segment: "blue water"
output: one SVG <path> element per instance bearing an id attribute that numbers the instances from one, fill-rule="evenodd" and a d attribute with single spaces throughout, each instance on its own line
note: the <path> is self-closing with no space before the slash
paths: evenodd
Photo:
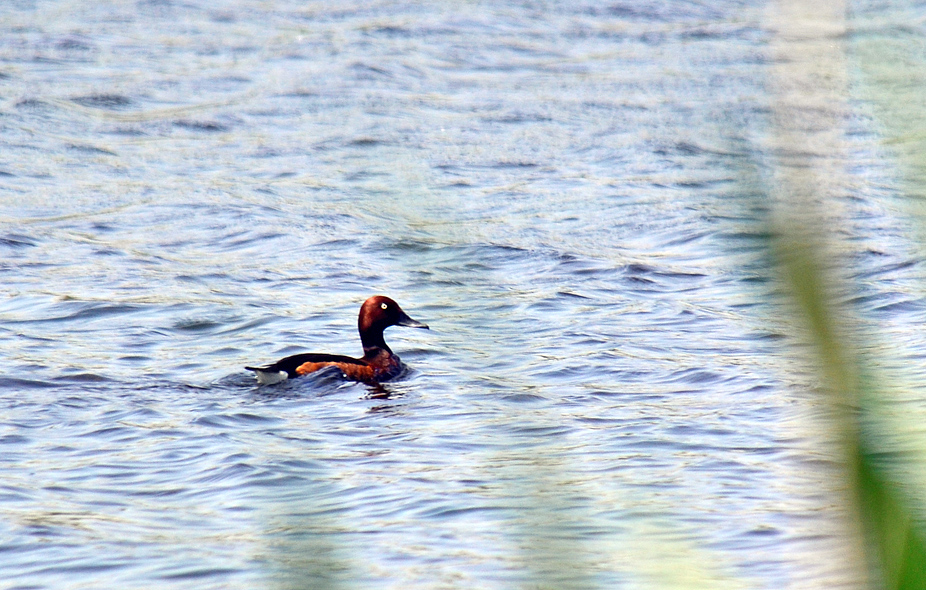
<path id="1" fill-rule="evenodd" d="M 400 4 L 146 0 L 119 2 L 21 1 L 0 5 L 0 586 L 7 588 L 515 588 L 540 581 L 557 588 L 666 587 L 656 572 L 699 571 L 716 589 L 735 579 L 753 588 L 854 587 L 845 565 L 840 503 L 810 374 L 796 359 L 764 254 L 764 199 L 740 182 L 768 132 L 767 43 L 762 3 L 727 2 Z M 873 121 L 853 119 L 854 178 L 845 201 L 855 284 L 850 300 L 913 359 L 923 358 L 923 269 Z M 355 316 L 364 298 L 381 292 L 432 330 L 390 329 L 385 336 L 412 371 L 381 391 L 325 373 L 273 387 L 258 387 L 243 367 L 302 351 L 360 355 Z"/>

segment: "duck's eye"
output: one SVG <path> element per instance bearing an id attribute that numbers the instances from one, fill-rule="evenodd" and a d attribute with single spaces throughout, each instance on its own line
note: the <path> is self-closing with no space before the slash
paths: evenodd
<path id="1" fill-rule="evenodd" d="M 381 308 L 384 310 L 388 308 L 388 305 L 385 303 L 381 303 Z"/>

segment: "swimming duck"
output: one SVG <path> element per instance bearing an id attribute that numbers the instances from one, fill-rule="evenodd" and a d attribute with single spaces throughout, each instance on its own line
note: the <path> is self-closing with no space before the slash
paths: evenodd
<path id="1" fill-rule="evenodd" d="M 329 366 L 336 366 L 347 379 L 374 384 L 391 379 L 401 374 L 405 367 L 398 356 L 384 342 L 383 331 L 390 326 L 400 326 L 429 329 L 427 325 L 410 318 L 396 302 L 388 297 L 379 295 L 368 298 L 361 307 L 358 320 L 358 328 L 364 353 L 360 359 L 339 355 L 312 353 L 305 353 L 289 356 L 274 363 L 258 367 L 244 367 L 248 370 L 255 372 L 259 384 L 263 385 L 279 383 L 287 379 L 308 374 Z"/>

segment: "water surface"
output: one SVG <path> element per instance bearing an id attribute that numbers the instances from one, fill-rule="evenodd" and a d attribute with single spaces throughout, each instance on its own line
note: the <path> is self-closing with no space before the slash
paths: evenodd
<path id="1" fill-rule="evenodd" d="M 400 4 L 150 0 L 90 3 L 63 1 L 6 2 L 0 10 L 0 567 L 10 588 L 293 588 L 310 577 L 355 588 L 513 588 L 534 574 L 559 587 L 646 587 L 676 552 L 692 552 L 683 565 L 757 588 L 846 587 L 837 496 L 830 495 L 832 456 L 821 442 L 809 377 L 789 355 L 764 252 L 764 202 L 740 182 L 768 133 L 763 3 L 727 2 Z M 922 359 L 922 267 L 907 239 L 907 221 L 872 120 L 861 116 L 851 123 L 855 180 L 845 201 L 848 237 L 857 244 L 854 302 L 911 356 Z M 412 370 L 384 393 L 326 374 L 259 389 L 243 367 L 301 351 L 359 355 L 355 316 L 362 300 L 387 293 L 432 331 L 390 329 L 386 338 Z"/>

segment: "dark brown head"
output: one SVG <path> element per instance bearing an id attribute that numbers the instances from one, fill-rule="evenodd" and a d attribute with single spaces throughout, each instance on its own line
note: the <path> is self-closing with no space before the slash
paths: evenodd
<path id="1" fill-rule="evenodd" d="M 383 339 L 383 331 L 390 326 L 401 326 L 428 329 L 427 325 L 413 319 L 404 312 L 395 301 L 388 297 L 378 295 L 368 298 L 361 307 L 358 320 L 358 327 L 363 345 L 365 350 L 372 347 L 377 347 L 389 350 Z"/>

